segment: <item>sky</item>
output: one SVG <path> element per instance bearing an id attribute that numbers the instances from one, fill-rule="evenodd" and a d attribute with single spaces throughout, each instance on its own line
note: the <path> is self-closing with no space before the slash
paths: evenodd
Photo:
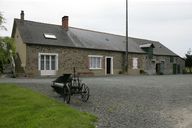
<path id="1" fill-rule="evenodd" d="M 2 12 L 4 17 L 6 21 L 5 25 L 7 29 L 7 31 L 0 30 L 0 36 L 11 36 L 14 18 L 20 18 L 20 13 L 23 9 L 25 13 L 25 19 L 28 20 L 46 23 L 61 25 L 61 18 L 66 15 L 69 16 L 69 25 L 73 27 L 81 28 L 86 29 L 104 32 L 121 35 L 125 35 L 126 29 L 125 15 L 126 0 L 80 0 L 82 1 L 76 0 L 35 0 L 0 0 L 0 12 Z M 170 49 L 174 52 L 182 57 L 184 57 L 187 52 L 192 46 L 192 24 L 192 0 L 128 0 L 128 36 L 133 37 L 151 40 L 158 41 Z"/>

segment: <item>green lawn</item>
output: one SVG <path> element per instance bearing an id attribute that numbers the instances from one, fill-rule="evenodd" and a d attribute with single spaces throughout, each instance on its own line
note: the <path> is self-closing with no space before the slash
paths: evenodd
<path id="1" fill-rule="evenodd" d="M 12 84 L 0 84 L 0 128 L 94 128 L 94 123 L 97 119 L 96 117 L 90 114 L 78 111 L 63 103 L 58 102 L 52 99 L 42 95 L 36 92 L 34 92 L 28 89 L 19 87 Z"/>

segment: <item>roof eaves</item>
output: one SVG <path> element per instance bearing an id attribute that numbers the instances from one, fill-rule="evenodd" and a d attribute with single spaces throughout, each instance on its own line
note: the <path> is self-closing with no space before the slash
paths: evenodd
<path id="1" fill-rule="evenodd" d="M 13 38 L 15 34 L 16 28 L 16 19 L 14 19 L 12 31 L 11 36 Z"/>

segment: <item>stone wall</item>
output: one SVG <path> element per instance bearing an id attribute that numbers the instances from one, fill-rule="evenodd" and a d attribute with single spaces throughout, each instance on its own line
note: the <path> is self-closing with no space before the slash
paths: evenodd
<path id="1" fill-rule="evenodd" d="M 145 64 L 146 62 L 145 66 L 145 70 L 147 73 L 148 74 L 157 74 L 156 68 L 157 64 L 161 64 L 161 67 L 163 64 L 163 68 L 161 68 L 161 70 L 160 74 L 173 74 L 173 66 L 175 63 L 178 67 L 179 64 L 180 68 L 180 72 L 179 70 L 176 74 L 178 74 L 182 73 L 182 71 L 184 68 L 184 60 L 177 56 L 172 57 L 174 58 L 173 60 L 175 61 L 171 62 L 170 60 L 171 56 L 158 56 L 160 55 L 156 56 L 158 55 L 155 56 L 154 54 L 153 59 L 149 59 L 146 55 Z"/>
<path id="2" fill-rule="evenodd" d="M 78 48 L 71 48 L 51 46 L 33 45 L 27 45 L 27 49 L 26 74 L 32 76 L 39 76 L 41 75 L 39 70 L 38 69 L 38 54 L 41 53 L 57 53 L 58 55 L 58 70 L 56 75 L 61 75 L 65 73 L 73 73 L 73 67 L 76 67 L 76 71 L 82 74 L 83 75 L 88 75 L 101 76 L 106 75 L 105 66 L 105 57 L 113 57 L 113 73 L 114 75 L 121 74 L 123 71 L 124 57 L 124 53 L 122 52 L 118 52 L 99 50 L 82 49 Z M 170 56 L 155 56 L 151 59 L 150 60 L 147 54 L 143 54 L 129 53 L 128 62 L 128 66 L 129 68 L 128 73 L 132 75 L 139 75 L 140 73 L 151 74 L 156 74 L 156 65 L 160 63 L 164 63 L 163 70 L 161 70 L 162 75 L 163 74 L 173 74 L 173 64 L 175 64 L 180 65 L 180 72 L 181 74 L 184 67 L 184 60 L 179 57 L 174 57 L 174 62 L 170 62 Z M 94 55 L 103 56 L 102 59 L 102 69 L 89 69 L 89 59 L 88 55 Z M 138 69 L 133 69 L 133 58 L 138 58 Z"/>
<path id="3" fill-rule="evenodd" d="M 123 60 L 123 54 L 120 52 L 105 51 L 99 50 L 80 49 L 74 48 L 55 47 L 51 46 L 31 45 L 27 45 L 27 59 L 26 74 L 30 75 L 31 76 L 40 76 L 40 72 L 38 69 L 38 54 L 41 53 L 58 53 L 58 68 L 57 75 L 61 75 L 64 73 L 73 73 L 73 67 L 76 67 L 76 71 L 82 74 L 88 74 L 98 76 L 105 75 L 105 57 L 108 56 L 113 57 L 113 74 L 120 74 L 118 73 L 122 72 Z M 88 55 L 96 55 L 103 56 L 102 59 L 102 69 L 97 69 L 93 70 L 89 69 L 89 60 Z"/>
<path id="4" fill-rule="evenodd" d="M 128 62 L 129 66 L 128 64 L 129 71 L 128 69 L 128 74 L 133 75 L 139 75 L 142 69 L 144 72 L 145 68 L 145 56 L 147 55 L 143 54 L 129 53 L 128 56 Z M 138 58 L 138 69 L 133 69 L 133 58 Z"/>

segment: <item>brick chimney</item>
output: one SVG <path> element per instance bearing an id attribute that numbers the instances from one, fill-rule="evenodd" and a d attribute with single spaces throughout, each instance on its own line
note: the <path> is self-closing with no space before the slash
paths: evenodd
<path id="1" fill-rule="evenodd" d="M 68 16 L 64 16 L 63 18 L 62 16 L 62 26 L 67 32 L 68 28 L 68 23 L 69 17 Z"/>
<path id="2" fill-rule="evenodd" d="M 21 10 L 20 18 L 23 22 L 24 20 L 24 12 L 25 11 Z"/>

